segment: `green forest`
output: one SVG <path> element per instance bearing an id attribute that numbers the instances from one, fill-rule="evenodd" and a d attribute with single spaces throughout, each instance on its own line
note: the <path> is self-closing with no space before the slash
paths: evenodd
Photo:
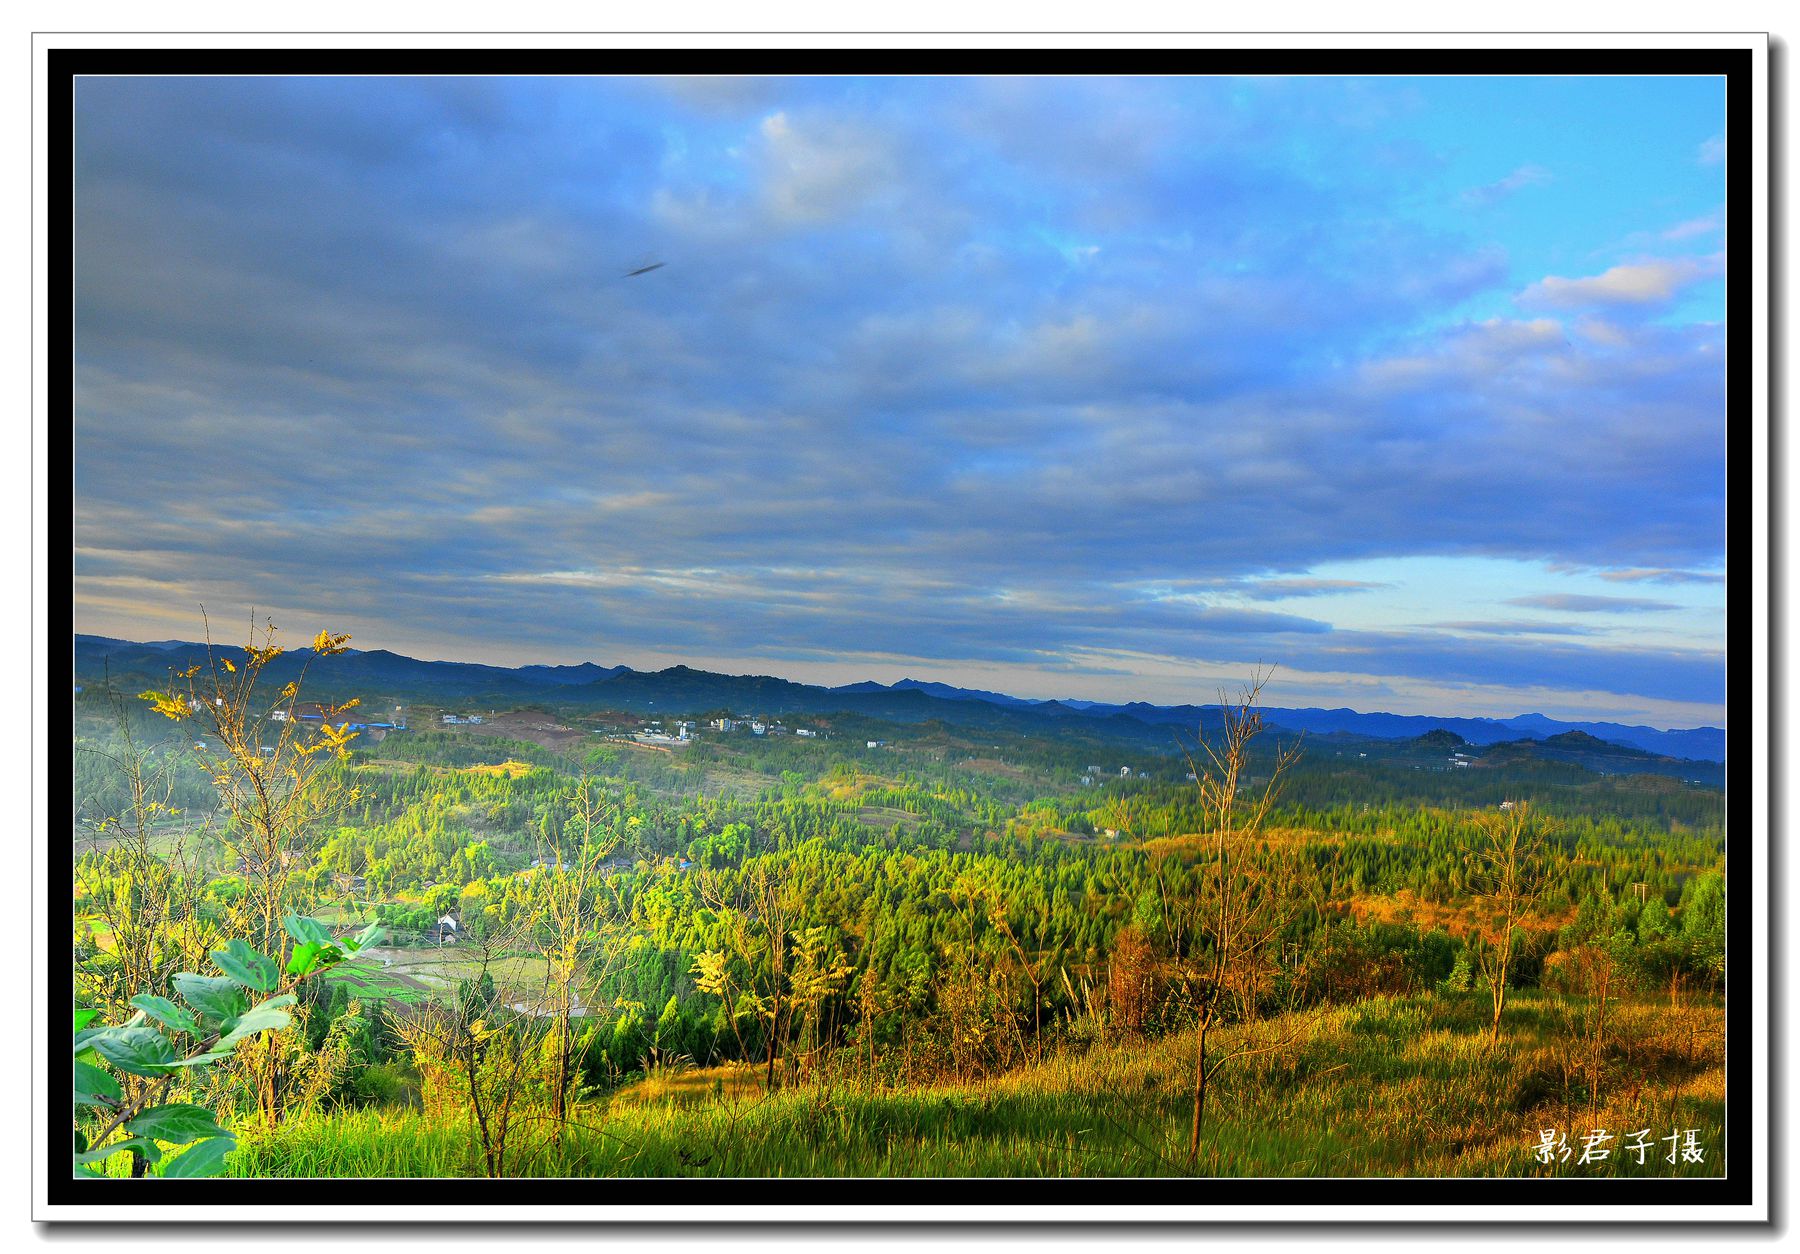
<path id="1" fill-rule="evenodd" d="M 1167 748 L 833 716 L 813 736 L 704 733 L 674 749 L 642 742 L 621 719 L 568 709 L 494 710 L 481 726 L 441 725 L 435 705 L 411 705 L 414 730 L 357 731 L 357 702 L 313 706 L 299 680 L 263 681 L 282 646 L 269 631 L 233 663 L 192 668 L 143 693 L 90 684 L 76 695 L 72 855 L 76 1174 L 91 1177 L 1405 1175 L 1722 1175 L 1726 846 L 1723 790 L 1658 775 L 1609 775 L 1529 758 L 1471 770 L 1428 770 L 1402 756 L 1368 758 L 1263 727 L 1254 675 L 1211 733 L 1172 734 Z M 312 648 L 325 657 L 346 638 L 322 634 Z"/>

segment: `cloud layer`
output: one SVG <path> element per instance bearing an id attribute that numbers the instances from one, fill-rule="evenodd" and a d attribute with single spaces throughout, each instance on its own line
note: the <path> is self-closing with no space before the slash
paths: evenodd
<path id="1" fill-rule="evenodd" d="M 1255 659 L 1437 693 L 1448 685 L 1615 694 L 1625 709 L 1721 704 L 1723 543 L 1723 325 L 1665 315 L 1719 274 L 1720 254 L 1640 256 L 1562 273 L 1519 274 L 1498 215 L 1571 182 L 1523 152 L 1462 205 L 1439 155 L 1399 141 L 1424 104 L 1413 91 L 1326 80 L 93 80 L 77 89 L 77 597 L 82 623 L 122 634 L 166 636 L 198 606 L 352 627 L 368 642 L 500 661 L 764 658 L 785 674 L 846 656 L 1016 668 L 1016 677 L 1135 669 L 1126 657 L 1225 670 Z M 1683 602 L 1616 599 L 1610 611 L 1682 618 L 1688 635 L 1663 640 L 1500 630 L 1506 605 L 1595 616 L 1595 594 L 1557 589 L 1578 568 L 1617 581 L 1696 571 Z M 1503 559 L 1540 575 L 1470 605 L 1407 609 L 1400 579 L 1333 576 L 1332 565 L 1418 558 Z M 1455 219 L 1406 211 L 1418 185 L 1439 185 Z"/>

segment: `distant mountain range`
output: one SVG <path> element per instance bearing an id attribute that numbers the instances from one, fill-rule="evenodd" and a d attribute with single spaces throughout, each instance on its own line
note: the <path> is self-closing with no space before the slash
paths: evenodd
<path id="1" fill-rule="evenodd" d="M 1220 717 L 1217 706 L 1118 704 L 1073 700 L 1038 701 L 908 678 L 888 685 L 867 681 L 832 688 L 803 684 L 768 676 L 729 676 L 677 665 L 654 673 L 598 665 L 498 667 L 480 664 L 417 660 L 385 650 L 357 651 L 321 658 L 297 648 L 271 662 L 266 677 L 279 685 L 298 676 L 304 666 L 310 694 L 465 704 L 553 702 L 642 713 L 704 713 L 712 711 L 779 716 L 844 712 L 909 723 L 939 720 L 951 725 L 1003 727 L 1023 732 L 1050 729 L 1050 723 L 1143 741 L 1165 739 L 1169 727 L 1215 728 Z M 1725 731 L 1715 727 L 1669 730 L 1604 722 L 1564 722 L 1534 712 L 1506 719 L 1419 716 L 1337 709 L 1263 707 L 1266 722 L 1274 728 L 1313 734 L 1341 734 L 1393 741 L 1412 740 L 1441 729 L 1479 747 L 1526 740 L 1555 745 L 1590 754 L 1599 741 L 1663 758 L 1724 762 Z M 120 684 L 160 682 L 170 671 L 205 658 L 205 645 L 179 641 L 141 643 L 88 635 L 74 636 L 75 682 L 89 685 L 107 674 Z M 240 660 L 242 649 L 218 646 L 214 655 Z M 1587 739 L 1579 742 L 1561 741 L 1573 732 Z"/>
<path id="2" fill-rule="evenodd" d="M 1702 785 L 1723 786 L 1726 772 L 1722 762 L 1675 757 L 1601 739 L 1575 728 L 1540 739 L 1526 737 L 1484 744 L 1474 743 L 1440 726 L 1420 736 L 1395 742 L 1342 732 L 1322 733 L 1323 744 L 1344 744 L 1367 747 L 1361 757 L 1453 770 L 1465 767 L 1497 768 L 1535 763 L 1561 763 L 1603 775 L 1663 775 Z"/>
<path id="3" fill-rule="evenodd" d="M 1485 745 L 1520 739 L 1544 740 L 1571 731 L 1669 757 L 1721 762 L 1725 761 L 1725 731 L 1714 727 L 1667 730 L 1606 722 L 1563 722 L 1535 712 L 1505 719 L 1404 715 L 1379 712 L 1365 713 L 1345 708 L 1329 709 L 1265 708 L 1266 720 L 1292 730 L 1319 733 L 1341 732 L 1381 739 L 1407 739 L 1437 728 L 1455 732 L 1471 744 Z M 1082 713 L 1120 711 L 1148 722 L 1191 722 L 1197 706 L 1162 707 L 1133 703 L 1124 706 L 1086 705 Z"/>

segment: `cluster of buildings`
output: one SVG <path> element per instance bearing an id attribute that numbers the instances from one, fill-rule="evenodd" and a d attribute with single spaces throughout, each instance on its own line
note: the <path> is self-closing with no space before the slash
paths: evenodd
<path id="1" fill-rule="evenodd" d="M 407 722 L 403 706 L 395 706 L 389 720 L 349 719 L 341 722 L 327 707 L 314 703 L 300 706 L 291 711 L 287 709 L 274 709 L 267 714 L 270 721 L 278 723 L 296 722 L 323 723 L 330 714 L 332 726 L 349 729 L 353 732 L 407 730 Z"/>
<path id="2" fill-rule="evenodd" d="M 480 725 L 484 723 L 484 716 L 475 714 L 465 715 L 446 713 L 440 718 L 443 725 Z"/>
<path id="3" fill-rule="evenodd" d="M 634 734 L 632 739 L 639 743 L 664 747 L 685 746 L 691 743 L 695 724 L 691 721 L 677 721 L 673 733 L 665 732 L 660 722 L 649 724 L 646 730 Z"/>
<path id="4" fill-rule="evenodd" d="M 1091 786 L 1104 775 L 1103 768 L 1095 763 L 1087 766 L 1079 778 L 1081 785 Z M 1131 778 L 1148 779 L 1150 774 L 1145 770 L 1134 771 L 1130 766 L 1119 766 L 1116 778 L 1125 779 Z M 1194 776 L 1190 774 L 1188 778 L 1193 781 Z"/>
<path id="5" fill-rule="evenodd" d="M 746 729 L 756 736 L 792 734 L 804 738 L 816 738 L 819 734 L 816 730 L 805 728 L 789 728 L 780 723 L 761 718 L 757 719 L 741 719 L 728 716 L 720 716 L 711 720 L 709 725 L 713 730 L 725 733 Z"/>

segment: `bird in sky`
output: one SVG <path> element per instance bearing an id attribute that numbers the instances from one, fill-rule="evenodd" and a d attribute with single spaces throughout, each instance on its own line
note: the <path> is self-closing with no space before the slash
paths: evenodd
<path id="1" fill-rule="evenodd" d="M 647 273 L 663 267 L 668 263 L 658 261 L 653 263 L 636 268 L 626 272 L 625 277 L 633 277 Z"/>

